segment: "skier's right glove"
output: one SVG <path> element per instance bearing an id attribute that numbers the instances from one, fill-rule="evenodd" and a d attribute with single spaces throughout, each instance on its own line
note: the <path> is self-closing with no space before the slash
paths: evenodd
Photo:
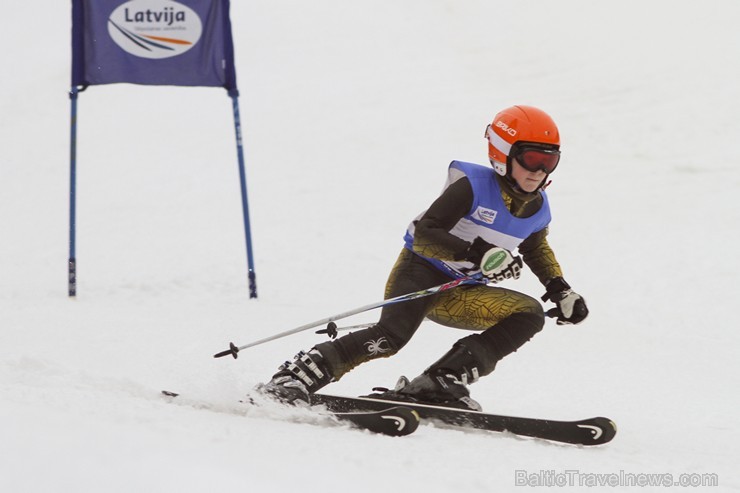
<path id="1" fill-rule="evenodd" d="M 521 257 L 513 255 L 508 250 L 498 247 L 493 247 L 486 252 L 482 257 L 480 265 L 481 273 L 495 283 L 506 279 L 519 279 L 523 263 Z"/>
<path id="2" fill-rule="evenodd" d="M 472 263 L 479 266 L 483 275 L 487 277 L 494 282 L 499 282 L 507 278 L 516 279 L 520 277 L 522 265 L 522 259 L 518 256 L 513 256 L 509 251 L 489 243 L 484 240 L 480 237 L 476 237 L 462 257 Z"/>

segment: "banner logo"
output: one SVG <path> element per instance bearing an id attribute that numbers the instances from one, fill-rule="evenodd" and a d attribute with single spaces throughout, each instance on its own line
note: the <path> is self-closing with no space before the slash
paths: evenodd
<path id="1" fill-rule="evenodd" d="M 169 0 L 132 0 L 122 4 L 112 12 L 108 20 L 108 31 L 113 41 L 127 53 L 140 57 L 152 59 L 168 58 L 184 53 L 193 47 L 200 39 L 202 32 L 202 21 L 194 10 L 178 2 Z"/>

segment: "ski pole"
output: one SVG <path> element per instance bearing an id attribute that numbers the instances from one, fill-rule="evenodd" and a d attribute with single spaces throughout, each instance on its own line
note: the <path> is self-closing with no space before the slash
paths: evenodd
<path id="1" fill-rule="evenodd" d="M 227 350 L 215 354 L 213 358 L 218 358 L 229 355 L 236 359 L 239 351 L 306 330 L 357 314 L 377 308 L 393 304 L 412 300 L 431 295 L 463 285 L 480 284 L 486 284 L 487 280 L 481 273 L 470 276 L 462 277 L 440 285 L 377 302 L 344 312 L 279 333 L 238 347 L 232 342 Z"/>

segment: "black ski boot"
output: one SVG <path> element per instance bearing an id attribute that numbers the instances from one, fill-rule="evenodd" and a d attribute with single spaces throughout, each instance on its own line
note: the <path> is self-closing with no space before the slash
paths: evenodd
<path id="1" fill-rule="evenodd" d="M 471 398 L 467 385 L 478 380 L 479 376 L 479 364 L 471 352 L 462 344 L 456 343 L 452 349 L 419 376 L 410 381 L 405 377 L 401 377 L 394 389 L 367 396 L 373 398 L 412 402 L 477 411 L 482 411 L 480 404 Z"/>
<path id="2" fill-rule="evenodd" d="M 255 390 L 282 403 L 294 405 L 305 406 L 310 405 L 310 394 L 315 392 L 332 381 L 332 374 L 321 353 L 315 348 L 306 353 L 302 351 L 297 354 L 293 362 L 286 361 L 268 383 L 258 385 Z"/>

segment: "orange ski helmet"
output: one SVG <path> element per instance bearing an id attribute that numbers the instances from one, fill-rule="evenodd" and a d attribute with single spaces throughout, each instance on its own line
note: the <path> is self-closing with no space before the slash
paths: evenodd
<path id="1" fill-rule="evenodd" d="M 516 146 L 524 144 L 532 144 L 551 149 L 555 151 L 559 150 L 560 142 L 559 132 L 552 118 L 542 110 L 532 106 L 516 105 L 501 111 L 495 116 L 491 124 L 487 126 L 485 136 L 488 141 L 489 157 L 490 161 L 497 173 L 503 176 L 510 175 L 511 163 L 511 156 L 516 154 Z"/>

